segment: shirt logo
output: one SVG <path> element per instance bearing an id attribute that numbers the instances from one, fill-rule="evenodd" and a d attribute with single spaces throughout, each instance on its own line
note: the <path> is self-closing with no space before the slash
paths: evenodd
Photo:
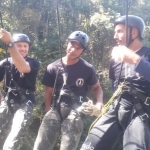
<path id="1" fill-rule="evenodd" d="M 77 78 L 76 85 L 78 87 L 82 87 L 84 83 L 84 79 L 80 78 L 78 80 Z"/>

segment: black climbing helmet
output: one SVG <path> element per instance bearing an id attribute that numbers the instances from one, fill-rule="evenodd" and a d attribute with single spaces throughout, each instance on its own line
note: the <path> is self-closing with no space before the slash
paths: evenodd
<path id="1" fill-rule="evenodd" d="M 138 29 L 139 31 L 139 38 L 142 39 L 143 39 L 143 36 L 145 28 L 145 24 L 143 19 L 137 16 L 132 15 L 128 15 L 128 26 L 130 27 L 134 27 Z M 118 24 L 125 24 L 126 20 L 126 16 L 122 16 L 116 20 L 114 25 L 116 26 Z"/>
<path id="2" fill-rule="evenodd" d="M 80 44 L 81 48 L 83 48 L 85 50 L 87 48 L 89 40 L 89 38 L 87 34 L 81 31 L 75 31 L 69 35 L 68 40 L 71 41 L 76 41 Z"/>
<path id="3" fill-rule="evenodd" d="M 25 42 L 29 44 L 30 46 L 30 42 L 31 43 L 29 38 L 26 34 L 18 33 L 13 35 L 13 40 L 15 43 L 18 42 Z"/>

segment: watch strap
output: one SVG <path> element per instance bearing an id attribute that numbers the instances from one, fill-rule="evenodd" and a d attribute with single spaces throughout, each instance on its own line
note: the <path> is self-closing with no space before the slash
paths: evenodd
<path id="1" fill-rule="evenodd" d="M 8 49 L 9 48 L 13 47 L 15 43 L 13 42 L 11 42 L 7 44 Z"/>

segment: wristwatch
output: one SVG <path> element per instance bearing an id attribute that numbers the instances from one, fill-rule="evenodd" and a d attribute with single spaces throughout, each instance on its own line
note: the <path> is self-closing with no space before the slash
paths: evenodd
<path id="1" fill-rule="evenodd" d="M 9 48 L 13 47 L 15 43 L 13 42 L 11 42 L 7 44 L 8 49 Z"/>

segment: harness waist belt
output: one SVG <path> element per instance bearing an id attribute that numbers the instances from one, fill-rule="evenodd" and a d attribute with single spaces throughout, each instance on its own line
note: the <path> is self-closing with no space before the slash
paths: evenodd
<path id="1" fill-rule="evenodd" d="M 34 94 L 34 91 L 33 91 L 26 89 L 21 88 L 22 91 L 26 94 Z"/>
<path id="2" fill-rule="evenodd" d="M 134 89 L 130 89 L 132 90 L 123 90 L 123 93 L 128 92 L 128 93 L 137 97 L 141 99 L 139 100 L 142 100 L 143 101 L 145 105 L 150 106 L 150 97 L 146 97 L 145 95 L 138 91 Z"/>

